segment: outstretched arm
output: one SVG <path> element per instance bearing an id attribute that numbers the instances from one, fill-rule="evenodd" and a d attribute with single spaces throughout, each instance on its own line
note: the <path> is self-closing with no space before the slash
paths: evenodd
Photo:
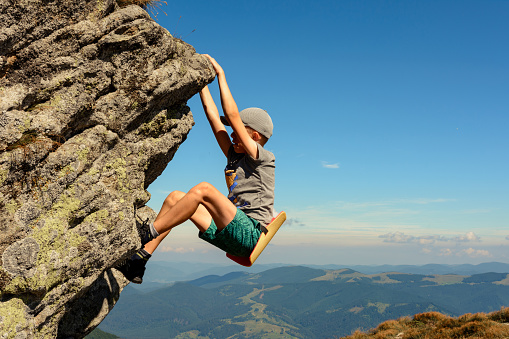
<path id="1" fill-rule="evenodd" d="M 215 59 L 206 54 L 205 55 L 211 62 L 216 72 L 221 95 L 221 103 L 225 116 L 229 121 L 232 128 L 246 151 L 252 158 L 257 159 L 258 157 L 258 149 L 257 144 L 250 136 L 240 118 L 238 108 L 229 89 L 228 85 L 226 81 L 225 74 L 222 68 Z"/>
<path id="2" fill-rule="evenodd" d="M 224 126 L 220 119 L 218 111 L 209 90 L 207 85 L 200 91 L 200 96 L 203 107 L 215 137 L 221 149 L 225 156 L 227 156 L 230 147 L 232 143 Z"/>

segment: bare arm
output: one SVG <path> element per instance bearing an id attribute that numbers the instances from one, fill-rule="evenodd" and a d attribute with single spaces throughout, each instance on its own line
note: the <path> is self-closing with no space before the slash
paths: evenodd
<path id="1" fill-rule="evenodd" d="M 205 55 L 212 63 L 216 72 L 221 95 L 221 104 L 225 115 L 247 153 L 254 159 L 258 159 L 258 149 L 257 144 L 250 136 L 240 118 L 238 108 L 229 89 L 223 69 L 213 58 L 208 55 Z"/>
<path id="2" fill-rule="evenodd" d="M 208 86 L 205 86 L 200 92 L 200 96 L 202 104 L 208 120 L 213 132 L 216 139 L 221 149 L 225 156 L 227 156 L 230 147 L 232 143 L 228 134 L 223 124 L 220 120 L 218 110 L 209 91 Z"/>

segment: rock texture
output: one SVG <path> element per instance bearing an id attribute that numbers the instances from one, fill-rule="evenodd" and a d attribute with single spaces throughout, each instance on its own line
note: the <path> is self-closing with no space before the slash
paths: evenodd
<path id="1" fill-rule="evenodd" d="M 211 64 L 190 46 L 172 36 L 155 22 L 138 5 L 119 8 L 115 0 L 0 0 L 0 312 L 0 338 L 82 338 L 100 323 L 115 303 L 127 281 L 112 267 L 140 247 L 138 229 L 156 213 L 144 205 L 151 198 L 146 189 L 162 172 L 193 125 L 192 113 L 184 103 L 215 77 Z"/>

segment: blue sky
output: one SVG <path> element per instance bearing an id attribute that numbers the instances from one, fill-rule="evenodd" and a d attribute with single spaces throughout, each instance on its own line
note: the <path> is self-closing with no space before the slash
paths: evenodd
<path id="1" fill-rule="evenodd" d="M 171 33 L 195 47 L 198 53 L 209 53 L 222 65 L 239 108 L 256 106 L 269 110 L 275 126 L 274 135 L 265 147 L 277 156 L 275 209 L 287 211 L 289 219 L 260 258 L 260 263 L 327 264 L 399 264 L 509 262 L 509 132 L 509 1 L 413 1 L 264 1 L 177 1 L 161 6 L 156 20 Z M 152 198 L 148 205 L 158 212 L 166 195 L 173 190 L 187 191 L 200 181 L 207 181 L 226 192 L 223 171 L 225 160 L 213 137 L 198 97 L 188 102 L 197 123 L 165 171 L 149 188 Z M 183 224 L 173 230 L 154 255 L 156 260 L 179 261 L 228 262 L 223 253 L 198 238 L 193 224 Z M 219 107 L 217 82 L 209 86 Z"/>

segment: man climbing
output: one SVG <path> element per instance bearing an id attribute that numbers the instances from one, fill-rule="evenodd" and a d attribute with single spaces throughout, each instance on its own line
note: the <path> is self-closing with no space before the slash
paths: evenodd
<path id="1" fill-rule="evenodd" d="M 275 158 L 272 153 L 264 149 L 264 145 L 272 135 L 273 129 L 272 120 L 266 111 L 259 108 L 247 108 L 240 112 L 229 89 L 223 69 L 211 56 L 205 55 L 211 62 L 216 72 L 224 116 L 220 116 L 207 86 L 202 89 L 200 96 L 205 113 L 218 143 L 227 160 L 225 172 L 229 193 L 227 197 L 222 194 L 211 184 L 203 182 L 195 186 L 187 193 L 175 191 L 169 194 L 155 220 L 141 237 L 144 247 L 117 268 L 132 282 L 141 284 L 147 261 L 163 239 L 167 236 L 171 229 L 187 220 L 191 220 L 198 229 L 200 238 L 235 256 L 244 257 L 249 256 L 258 241 L 262 228 L 269 224 L 273 216 L 275 176 Z M 232 127 L 231 139 L 226 130 L 225 125 Z"/>

